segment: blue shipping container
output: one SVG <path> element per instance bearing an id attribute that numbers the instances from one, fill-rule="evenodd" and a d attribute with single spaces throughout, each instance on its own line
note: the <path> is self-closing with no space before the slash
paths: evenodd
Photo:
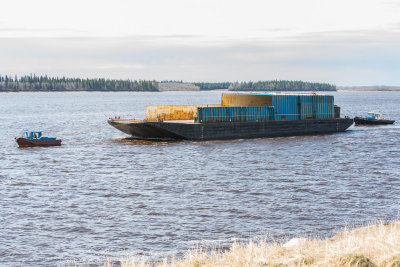
<path id="1" fill-rule="evenodd" d="M 334 97 L 325 95 L 273 95 L 272 98 L 272 103 L 275 108 L 275 120 L 282 120 L 315 119 L 328 119 L 334 117 Z"/>
<path id="2" fill-rule="evenodd" d="M 272 98 L 272 104 L 275 108 L 275 120 L 296 120 L 300 119 L 300 114 L 298 106 L 299 106 L 299 96 L 297 95 L 273 95 Z"/>
<path id="3" fill-rule="evenodd" d="M 334 97 L 327 95 L 305 95 L 297 94 L 289 95 L 284 94 L 280 95 L 270 95 L 272 106 L 240 106 L 204 107 L 198 108 L 198 116 L 197 121 L 202 122 L 219 122 L 242 121 L 253 121 L 276 120 L 295 120 L 318 119 L 330 119 L 334 118 Z"/>
<path id="4" fill-rule="evenodd" d="M 239 122 L 248 121 L 259 121 L 274 120 L 274 107 L 262 106 L 255 107 L 197 107 L 197 117 L 196 121 L 203 123 L 218 122 L 234 122 L 241 121 Z"/>

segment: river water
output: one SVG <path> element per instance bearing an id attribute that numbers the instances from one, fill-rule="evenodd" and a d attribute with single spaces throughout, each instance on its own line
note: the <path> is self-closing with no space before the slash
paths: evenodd
<path id="1" fill-rule="evenodd" d="M 152 142 L 123 140 L 127 136 L 107 124 L 106 119 L 113 116 L 145 118 L 145 105 L 162 104 L 189 104 L 220 103 L 221 92 L 108 93 L 94 92 L 52 93 L 0 93 L 0 266 L 62 265 L 71 262 L 101 264 L 108 258 L 115 261 L 127 255 L 155 259 L 182 253 L 191 248 L 199 246 L 226 248 L 234 241 L 247 241 L 251 239 L 278 239 L 304 236 L 323 237 L 332 235 L 344 226 L 366 224 L 380 219 L 389 220 L 397 217 L 400 209 L 400 126 L 354 127 L 344 133 L 316 136 L 197 142 Z M 400 120 L 400 92 L 334 92 L 336 104 L 342 106 L 342 115 L 356 116 L 372 110 L 381 112 L 393 119 Z M 63 147 L 18 149 L 14 140 L 24 129 L 44 131 L 45 135 L 60 137 L 63 141 Z"/>

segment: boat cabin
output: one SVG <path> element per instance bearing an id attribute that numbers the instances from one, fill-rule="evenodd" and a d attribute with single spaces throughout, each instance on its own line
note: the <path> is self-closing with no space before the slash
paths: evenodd
<path id="1" fill-rule="evenodd" d="M 42 136 L 42 132 L 26 131 L 25 130 L 24 135 L 23 137 L 29 139 L 40 139 Z"/>
<path id="2" fill-rule="evenodd" d="M 41 131 L 24 131 L 24 135 L 23 138 L 34 140 L 54 140 L 57 138 L 51 137 L 45 137 L 43 136 Z"/>
<path id="3" fill-rule="evenodd" d="M 368 112 L 366 116 L 366 119 L 377 120 L 383 119 L 383 117 L 380 113 L 374 112 Z"/>

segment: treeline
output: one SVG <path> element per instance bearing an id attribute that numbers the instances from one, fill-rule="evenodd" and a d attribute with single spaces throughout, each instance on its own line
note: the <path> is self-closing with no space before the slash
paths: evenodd
<path id="1" fill-rule="evenodd" d="M 200 82 L 196 83 L 192 83 L 195 85 L 200 87 L 200 90 L 207 90 L 224 89 L 228 89 L 229 87 L 232 83 L 230 82 L 221 82 L 211 83 L 203 82 Z"/>
<path id="2" fill-rule="evenodd" d="M 272 81 L 242 82 L 235 82 L 230 85 L 229 88 L 230 91 L 336 91 L 336 85 L 325 83 L 319 83 L 298 81 L 280 80 L 270 80 Z"/>
<path id="3" fill-rule="evenodd" d="M 19 77 L 15 76 L 13 77 L 5 75 L 5 76 L 0 75 L 0 90 L 5 91 L 82 91 L 80 90 L 87 91 L 158 91 L 158 82 L 154 81 L 140 80 L 122 80 L 98 78 L 94 79 L 87 79 L 59 77 L 38 76 L 32 75 Z"/>
<path id="4" fill-rule="evenodd" d="M 179 90 L 188 91 L 198 89 L 203 90 L 226 89 L 233 91 L 336 91 L 336 85 L 325 83 L 318 83 L 298 81 L 280 80 L 250 82 L 219 82 L 211 83 L 207 82 L 185 83 L 182 81 L 172 81 L 165 80 L 160 82 L 145 80 L 135 80 L 105 79 L 103 78 L 89 79 L 58 77 L 53 77 L 32 75 L 28 75 L 19 77 L 5 76 L 0 75 L 0 91 L 160 91 L 160 86 L 167 86 L 169 83 L 169 90 Z M 185 85 L 183 89 L 179 89 L 179 84 Z"/>

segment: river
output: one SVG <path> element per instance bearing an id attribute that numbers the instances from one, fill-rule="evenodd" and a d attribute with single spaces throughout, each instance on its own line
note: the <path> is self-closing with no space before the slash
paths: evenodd
<path id="1" fill-rule="evenodd" d="M 391 220 L 399 215 L 400 205 L 400 126 L 354 127 L 343 133 L 315 136 L 196 142 L 189 141 L 167 142 L 129 141 L 126 135 L 106 124 L 109 117 L 145 118 L 145 105 L 166 104 L 218 104 L 221 100 L 221 92 L 174 92 L 152 93 L 122 92 L 57 92 L 53 93 L 0 93 L 0 266 L 52 266 L 75 262 L 101 264 L 108 258 L 115 262 L 126 255 L 156 260 L 167 256 L 180 255 L 191 248 L 201 246 L 227 248 L 234 241 L 265 240 L 306 236 L 321 237 L 330 236 L 345 226 L 366 224 L 380 219 Z M 335 92 L 335 103 L 341 106 L 343 115 L 353 116 L 365 114 L 369 111 L 380 111 L 388 117 L 400 121 L 400 92 Z M 42 130 L 46 136 L 56 136 L 64 140 L 61 147 L 19 149 L 13 139 L 25 130 Z"/>

